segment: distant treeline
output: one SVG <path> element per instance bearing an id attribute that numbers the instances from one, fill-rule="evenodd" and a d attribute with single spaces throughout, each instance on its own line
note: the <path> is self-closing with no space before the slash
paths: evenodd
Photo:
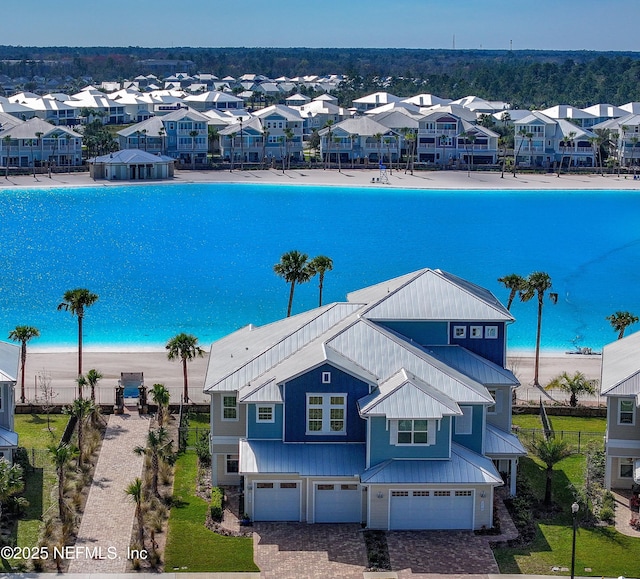
<path id="1" fill-rule="evenodd" d="M 302 48 L 124 48 L 24 47 L 0 46 L 0 73 L 13 77 L 77 78 L 90 77 L 95 81 L 133 79 L 136 75 L 153 73 L 162 76 L 177 72 L 212 73 L 221 78 L 228 75 L 236 77 L 245 73 L 258 73 L 269 77 L 336 74 L 344 74 L 351 80 L 339 96 L 344 105 L 348 100 L 376 90 L 385 90 L 403 97 L 424 92 L 454 99 L 473 94 L 491 100 L 504 100 L 519 108 L 541 108 L 561 103 L 582 107 L 605 102 L 618 105 L 640 100 L 640 52 L 444 50 L 335 48 L 320 49 Z"/>

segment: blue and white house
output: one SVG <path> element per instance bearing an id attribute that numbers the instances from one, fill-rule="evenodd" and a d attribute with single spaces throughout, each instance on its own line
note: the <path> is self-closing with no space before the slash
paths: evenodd
<path id="1" fill-rule="evenodd" d="M 18 446 L 18 435 L 14 429 L 15 389 L 18 373 L 20 350 L 19 346 L 5 342 L 0 342 L 0 458 L 4 458 L 10 462 L 13 462 L 13 456 Z"/>
<path id="2" fill-rule="evenodd" d="M 213 485 L 244 485 L 246 512 L 257 521 L 356 522 L 373 529 L 476 529 L 492 526 L 494 489 L 506 482 L 514 495 L 517 461 L 526 451 L 510 431 L 512 391 L 520 384 L 505 366 L 507 326 L 514 318 L 489 291 L 442 270 L 423 269 L 349 294 L 346 302 L 334 303 L 260 327 L 248 326 L 212 344 L 204 388 L 211 398 L 211 440 Z"/>

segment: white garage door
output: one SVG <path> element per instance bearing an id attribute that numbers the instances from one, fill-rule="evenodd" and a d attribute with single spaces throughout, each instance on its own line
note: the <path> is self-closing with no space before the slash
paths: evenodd
<path id="1" fill-rule="evenodd" d="M 254 521 L 300 521 L 300 486 L 298 482 L 283 481 L 281 482 L 260 482 L 254 483 Z"/>
<path id="2" fill-rule="evenodd" d="M 315 488 L 315 523 L 321 523 L 332 522 L 336 523 L 361 522 L 361 493 L 357 484 L 318 484 Z"/>
<path id="3" fill-rule="evenodd" d="M 446 491 L 436 490 L 426 490 L 420 491 L 411 490 L 407 491 L 391 491 L 390 520 L 390 529 L 403 530 L 434 530 L 473 529 L 473 492 L 469 490 Z"/>

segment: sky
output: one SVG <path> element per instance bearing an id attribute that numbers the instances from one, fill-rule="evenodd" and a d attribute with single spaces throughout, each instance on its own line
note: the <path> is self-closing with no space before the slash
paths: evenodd
<path id="1" fill-rule="evenodd" d="M 54 3 L 43 0 L 0 0 L 0 44 L 28 46 L 255 47 L 346 47 L 455 49 L 538 49 L 561 50 L 640 51 L 637 29 L 640 20 L 640 2 L 636 0 L 426 0 L 237 0 L 58 0 Z"/>

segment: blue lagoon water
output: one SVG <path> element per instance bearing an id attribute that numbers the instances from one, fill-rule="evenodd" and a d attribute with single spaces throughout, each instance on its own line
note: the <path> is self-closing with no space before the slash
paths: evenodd
<path id="1" fill-rule="evenodd" d="M 622 308 L 640 315 L 640 192 L 547 191 L 541 192 L 439 191 L 264 185 L 215 184 L 165 185 L 0 191 L 1 244 L 0 331 L 6 333 L 20 323 L 38 326 L 42 336 L 31 347 L 74 346 L 77 320 L 56 308 L 66 290 L 84 286 L 101 296 L 85 317 L 85 345 L 118 347 L 160 346 L 180 331 L 194 333 L 204 345 L 248 323 L 263 324 L 286 315 L 288 286 L 272 272 L 282 253 L 296 248 L 312 256 L 322 254 L 333 257 L 335 270 L 326 274 L 325 301 L 344 300 L 347 292 L 424 267 L 441 268 L 491 289 L 505 304 L 509 294 L 496 280 L 509 272 L 525 275 L 537 270 L 548 272 L 560 297 L 557 305 L 546 302 L 543 326 L 543 349 L 570 350 L 574 343 L 598 349 L 617 337 L 604 317 Z M 509 330 L 509 347 L 523 350 L 534 347 L 536 303 L 515 303 L 511 311 L 518 320 Z M 317 279 L 296 289 L 294 313 L 317 306 Z"/>

